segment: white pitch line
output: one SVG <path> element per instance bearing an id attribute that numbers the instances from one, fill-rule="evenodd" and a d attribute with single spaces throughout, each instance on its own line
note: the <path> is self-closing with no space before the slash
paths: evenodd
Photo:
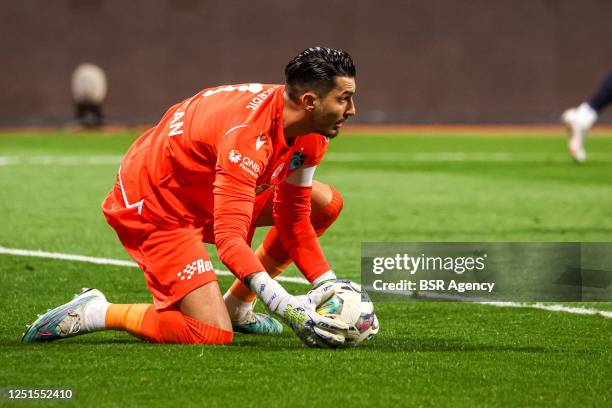
<path id="1" fill-rule="evenodd" d="M 100 258 L 78 255 L 72 254 L 48 252 L 39 250 L 31 250 L 8 248 L 0 246 L 0 254 L 31 257 L 35 257 L 51 259 L 74 261 L 80 262 L 130 267 L 139 267 L 136 263 L 132 261 L 114 259 L 104 258 Z"/>
<path id="2" fill-rule="evenodd" d="M 131 261 L 106 258 L 102 258 L 63 253 L 49 252 L 38 250 L 31 250 L 8 248 L 0 246 L 0 254 L 12 255 L 16 256 L 35 257 L 50 259 L 63 260 L 81 262 L 105 265 L 109 265 L 138 268 L 138 266 L 135 262 Z M 276 280 L 293 283 L 304 284 L 308 285 L 310 284 L 306 279 L 298 277 L 290 277 L 278 276 Z M 234 276 L 230 271 L 224 270 L 215 270 L 215 274 L 222 276 Z"/>
<path id="3" fill-rule="evenodd" d="M 554 304 L 516 302 L 488 300 L 485 298 L 469 298 L 464 296 L 443 294 L 432 292 L 418 292 L 415 296 L 433 299 L 450 300 L 474 303 L 498 307 L 521 308 L 529 308 L 557 312 L 563 312 L 582 315 L 598 315 L 607 318 L 612 318 L 612 311 L 605 311 L 597 309 L 576 307 Z"/>
<path id="4" fill-rule="evenodd" d="M 392 152 L 355 153 L 329 152 L 325 158 L 325 162 L 357 163 L 366 161 L 409 162 L 421 163 L 434 162 L 480 162 L 484 163 L 503 162 L 530 163 L 545 162 L 566 163 L 571 161 L 567 154 L 557 153 L 523 153 L 497 152 L 414 152 L 410 153 Z M 112 165 L 120 165 L 123 156 L 113 155 L 74 155 L 70 156 L 62 155 L 42 155 L 29 157 L 21 156 L 0 156 L 0 166 L 13 166 L 17 165 L 38 166 L 56 165 L 61 166 Z M 589 160 L 612 161 L 612 154 L 595 152 L 589 155 Z"/>
<path id="5" fill-rule="evenodd" d="M 524 308 L 529 308 L 555 312 L 563 312 L 582 315 L 598 315 L 607 318 L 612 318 L 612 311 L 604 311 L 596 309 L 588 308 L 571 307 L 562 305 L 551 305 L 539 303 L 531 304 L 526 303 L 504 302 L 479 302 L 477 303 L 499 307 Z"/>
<path id="6" fill-rule="evenodd" d="M 113 155 L 87 155 L 81 156 L 77 155 L 71 156 L 62 156 L 46 155 L 44 156 L 33 156 L 29 157 L 15 156 L 0 156 L 0 166 L 18 165 L 39 166 L 55 165 L 66 166 L 104 165 L 120 165 L 123 156 Z"/>
<path id="7" fill-rule="evenodd" d="M 370 162 L 375 161 L 400 162 L 486 162 L 515 162 L 519 163 L 524 162 L 532 163 L 543 162 L 553 162 L 557 163 L 572 162 L 567 154 L 543 153 L 520 153 L 498 152 L 427 152 L 405 153 L 396 152 L 366 153 L 351 153 L 331 152 L 326 155 L 324 159 L 327 162 Z M 595 153 L 590 156 L 590 159 L 605 161 L 612 161 L 612 155 L 605 153 Z"/>
<path id="8" fill-rule="evenodd" d="M 38 250 L 31 250 L 8 248 L 0 246 L 0 254 L 31 257 L 82 262 L 97 264 L 130 267 L 139 267 L 135 262 L 108 258 L 102 258 L 63 253 L 49 252 Z M 570 307 L 562 305 L 537 303 L 533 304 L 526 303 L 512 302 L 479 301 L 474 303 L 498 307 L 523 308 L 529 308 L 554 312 L 562 312 L 581 315 L 598 315 L 607 318 L 612 318 L 612 312 L 589 308 Z M 279 281 L 309 285 L 308 280 L 298 277 L 286 277 L 280 276 L 275 279 Z M 222 276 L 234 276 L 231 272 L 224 270 L 215 270 L 216 274 Z M 443 296 L 432 295 L 426 297 L 438 297 L 442 298 Z M 452 299 L 462 301 L 459 297 Z"/>

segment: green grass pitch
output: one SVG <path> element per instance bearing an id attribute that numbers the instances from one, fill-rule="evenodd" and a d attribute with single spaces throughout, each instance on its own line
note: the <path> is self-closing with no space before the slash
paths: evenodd
<path id="1" fill-rule="evenodd" d="M 103 332 L 43 345 L 20 345 L 24 325 L 49 307 L 65 302 L 83 286 L 98 287 L 114 302 L 147 302 L 151 301 L 139 269 L 8 255 L 0 255 L 0 357 L 0 387 L 73 388 L 78 405 L 115 406 L 390 406 L 612 406 L 612 320 L 606 317 L 460 303 L 377 303 L 382 330 L 375 339 L 354 350 L 307 350 L 289 330 L 277 338 L 237 335 L 231 346 L 186 346 L 149 344 L 118 332 Z M 432 134 L 340 135 L 317 172 L 317 179 L 332 184 L 344 194 L 345 208 L 339 220 L 321 240 L 337 275 L 359 280 L 361 241 L 611 241 L 612 234 L 612 135 L 596 131 L 588 143 L 589 161 L 577 166 L 567 157 L 561 130 L 556 135 L 535 133 L 479 134 Z M 129 259 L 98 209 L 102 198 L 112 186 L 119 159 L 136 135 L 132 134 L 0 134 L 0 246 L 121 259 Z M 612 310 L 611 302 L 575 306 Z M 285 284 L 295 294 L 307 288 L 297 284 Z M 222 276 L 220 283 L 226 288 L 231 280 Z M 293 267 L 286 274 L 299 276 Z"/>

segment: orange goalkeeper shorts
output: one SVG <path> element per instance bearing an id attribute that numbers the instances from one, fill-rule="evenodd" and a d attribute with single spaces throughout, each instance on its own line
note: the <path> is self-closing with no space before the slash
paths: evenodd
<path id="1" fill-rule="evenodd" d="M 185 226 L 170 230 L 162 229 L 142 219 L 138 213 L 138 207 L 126 208 L 123 204 L 120 191 L 116 188 L 107 195 L 102 205 L 102 209 L 107 221 L 115 230 L 121 242 L 128 253 L 137 263 L 144 273 L 146 283 L 152 295 L 155 308 L 159 310 L 167 308 L 180 300 L 190 292 L 212 281 L 218 280 L 203 241 L 203 228 L 199 227 Z"/>

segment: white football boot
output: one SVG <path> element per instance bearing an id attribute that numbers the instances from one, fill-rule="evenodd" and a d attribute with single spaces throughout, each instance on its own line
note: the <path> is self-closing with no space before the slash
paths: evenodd
<path id="1" fill-rule="evenodd" d="M 83 334 L 102 329 L 101 325 L 92 323 L 90 320 L 85 318 L 85 311 L 90 306 L 101 307 L 103 308 L 108 307 L 108 303 L 103 293 L 96 289 L 82 288 L 84 289 L 69 302 L 50 310 L 39 316 L 32 324 L 27 326 L 27 329 L 22 338 L 22 343 L 44 342 Z"/>
<path id="2" fill-rule="evenodd" d="M 585 138 L 598 117 L 597 112 L 586 102 L 577 107 L 568 109 L 563 113 L 561 118 L 568 131 L 568 150 L 571 156 L 578 162 L 583 162 L 586 158 L 586 152 L 584 146 Z"/>

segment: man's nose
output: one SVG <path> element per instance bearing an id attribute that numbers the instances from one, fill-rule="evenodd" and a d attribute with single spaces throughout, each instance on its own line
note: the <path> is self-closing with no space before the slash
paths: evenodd
<path id="1" fill-rule="evenodd" d="M 350 102 L 350 103 L 346 112 L 346 116 L 355 116 L 356 114 L 356 106 L 354 101 L 351 97 Z"/>

